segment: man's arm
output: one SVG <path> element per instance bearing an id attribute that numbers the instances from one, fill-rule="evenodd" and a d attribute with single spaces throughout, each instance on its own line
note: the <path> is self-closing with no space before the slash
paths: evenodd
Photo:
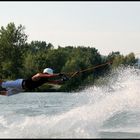
<path id="1" fill-rule="evenodd" d="M 51 78 L 58 77 L 60 75 L 58 74 L 50 74 L 42 73 L 38 73 L 32 77 L 32 80 L 35 81 L 39 80 L 39 79 L 44 77 L 45 78 Z"/>
<path id="2" fill-rule="evenodd" d="M 59 80 L 51 80 L 53 81 L 49 80 L 48 83 L 53 84 L 63 84 L 63 80 L 61 79 Z"/>
<path id="3" fill-rule="evenodd" d="M 69 80 L 69 79 L 66 75 L 62 74 L 59 74 L 60 77 L 61 75 L 61 79 L 57 80 L 51 80 L 53 81 L 49 80 L 48 82 L 54 84 L 63 84 L 64 82 Z"/>

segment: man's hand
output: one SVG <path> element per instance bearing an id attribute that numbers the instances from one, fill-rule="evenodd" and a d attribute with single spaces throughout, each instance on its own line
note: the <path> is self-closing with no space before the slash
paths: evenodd
<path id="1" fill-rule="evenodd" d="M 69 79 L 70 78 L 64 77 L 62 77 L 62 81 L 68 81 Z"/>
<path id="2" fill-rule="evenodd" d="M 65 75 L 66 74 L 61 73 L 59 73 L 59 76 L 61 76 L 61 81 L 64 81 L 62 82 L 67 81 L 70 79 Z"/>
<path id="3" fill-rule="evenodd" d="M 68 81 L 70 79 L 65 75 L 63 76 L 62 77 L 63 82 L 64 81 Z"/>
<path id="4" fill-rule="evenodd" d="M 62 73 L 61 73 L 57 74 L 62 77 L 66 75 Z"/>

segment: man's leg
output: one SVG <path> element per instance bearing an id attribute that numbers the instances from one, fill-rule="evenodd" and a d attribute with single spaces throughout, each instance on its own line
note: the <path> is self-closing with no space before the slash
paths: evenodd
<path id="1" fill-rule="evenodd" d="M 0 79 L 0 95 L 4 95 L 9 96 L 20 92 L 23 91 L 22 85 L 23 79 L 16 79 L 18 80 L 8 81 L 1 81 Z"/>
<path id="2" fill-rule="evenodd" d="M 11 81 L 6 81 L 1 83 L 1 87 L 3 88 L 10 89 L 8 88 L 18 89 L 22 89 L 22 85 L 23 79 L 19 79 Z"/>

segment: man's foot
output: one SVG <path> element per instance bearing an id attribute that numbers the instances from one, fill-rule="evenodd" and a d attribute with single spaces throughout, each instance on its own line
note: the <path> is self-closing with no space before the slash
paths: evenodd
<path id="1" fill-rule="evenodd" d="M 6 88 L 3 88 L 0 84 L 0 91 L 6 91 Z"/>
<path id="2" fill-rule="evenodd" d="M 0 95 L 5 95 L 6 97 L 8 93 L 7 92 L 7 91 L 0 91 Z"/>
<path id="3" fill-rule="evenodd" d="M 7 95 L 7 90 L 1 86 L 2 82 L 2 80 L 0 80 L 0 95 Z"/>

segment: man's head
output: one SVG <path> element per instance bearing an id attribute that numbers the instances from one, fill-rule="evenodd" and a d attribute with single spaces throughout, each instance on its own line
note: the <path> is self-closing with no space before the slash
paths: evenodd
<path id="1" fill-rule="evenodd" d="M 50 68 L 45 68 L 43 71 L 43 73 L 53 74 L 53 70 Z"/>

